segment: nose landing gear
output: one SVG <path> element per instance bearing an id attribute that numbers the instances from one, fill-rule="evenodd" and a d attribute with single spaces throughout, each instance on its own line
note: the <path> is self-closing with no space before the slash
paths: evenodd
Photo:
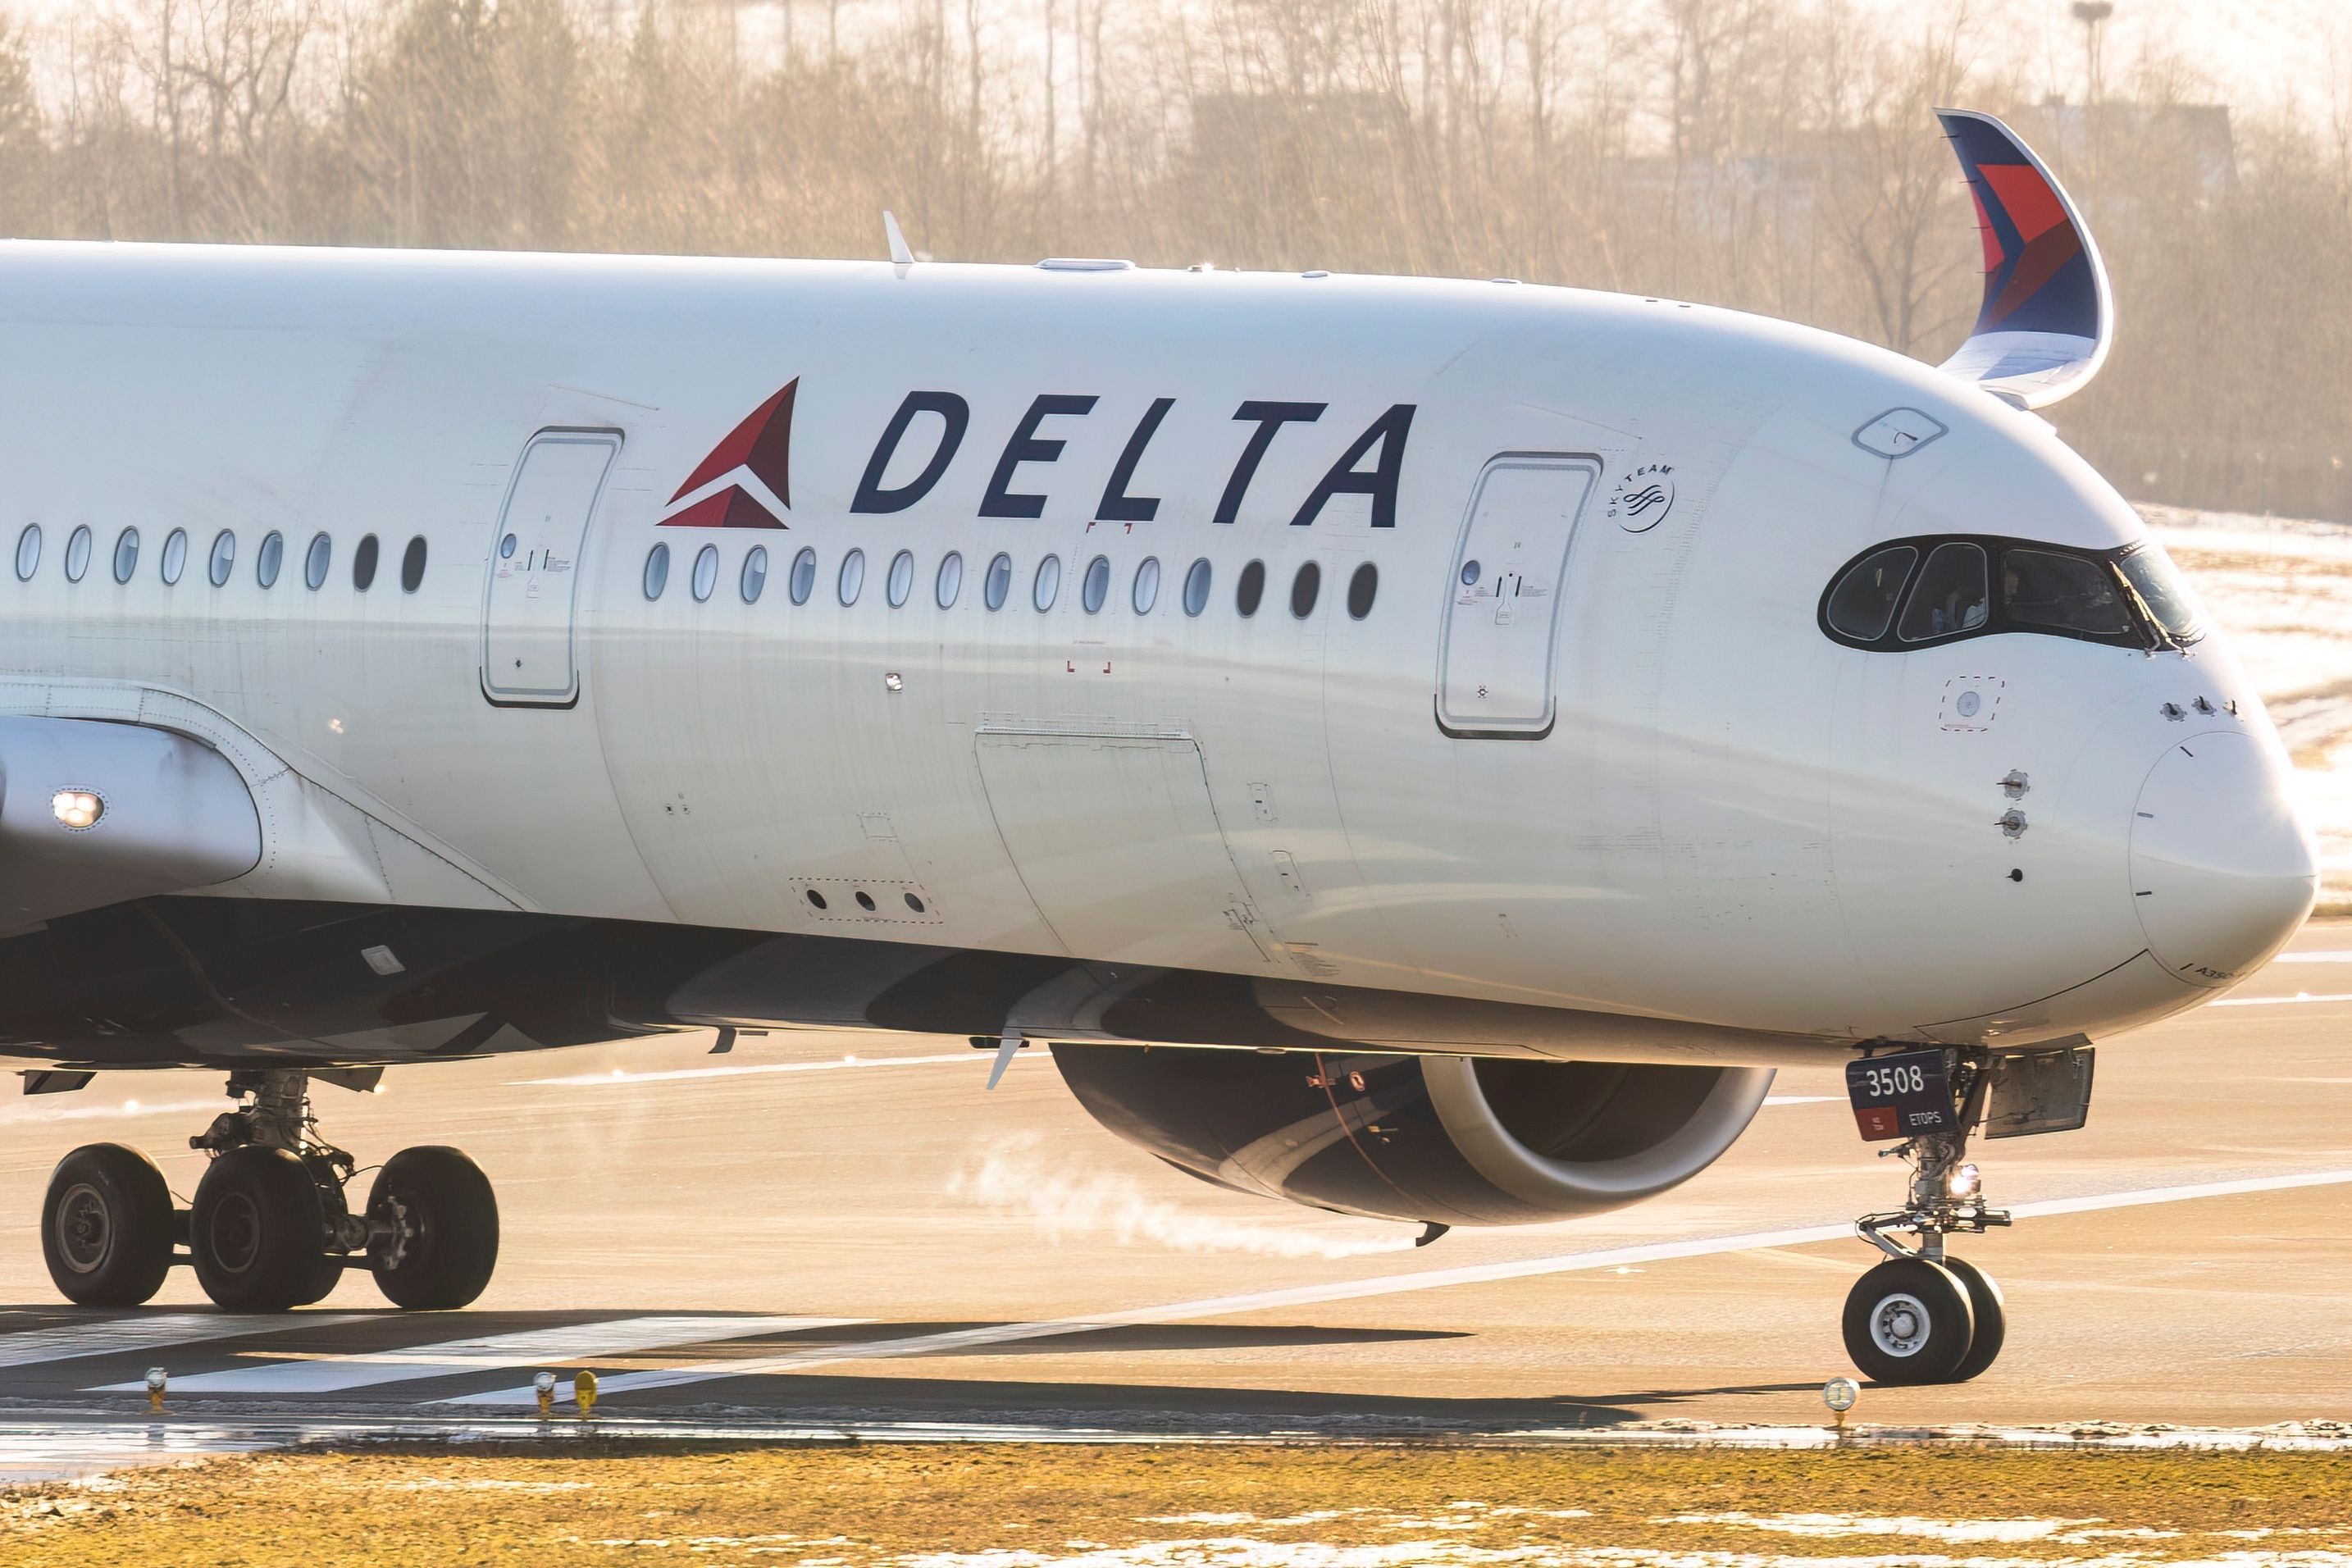
<path id="1" fill-rule="evenodd" d="M 1858 1368 L 1877 1384 L 1909 1384 L 1968 1381 L 1991 1366 L 2006 1338 L 2005 1303 L 1994 1282 L 1977 1267 L 1947 1253 L 1946 1237 L 1957 1233 L 1978 1234 L 2011 1224 L 2011 1215 L 1985 1205 L 1977 1167 L 1963 1161 L 1967 1135 L 1958 1131 L 1921 1135 L 1890 1152 L 1915 1163 L 1907 1208 L 1865 1215 L 1857 1222 L 1857 1233 L 1887 1256 L 1857 1281 L 1847 1298 L 1843 1324 L 1846 1350 Z M 1892 1229 L 1916 1232 L 1918 1245 L 1908 1247 L 1887 1234 Z"/>
<path id="2" fill-rule="evenodd" d="M 1842 1315 L 1844 1344 L 1855 1365 L 1874 1382 L 1894 1385 L 1966 1382 L 1992 1366 L 2006 1340 L 2006 1304 L 1996 1284 L 1981 1269 L 1947 1252 L 1947 1237 L 2011 1226 L 2011 1215 L 1988 1206 L 1978 1167 L 1965 1159 L 1969 1131 L 1983 1122 L 1995 1088 L 2024 1085 L 2006 1096 L 2017 1104 L 1992 1136 L 2081 1126 L 2081 1108 L 2067 1117 L 2032 1097 L 2034 1076 L 1988 1052 L 1938 1048 L 1866 1058 L 1847 1068 L 1849 1095 L 1865 1140 L 1903 1139 L 1889 1153 L 1913 1165 L 1906 1208 L 1864 1215 L 1856 1223 L 1857 1234 L 1886 1256 L 1854 1284 Z M 2088 1047 L 2081 1050 L 2079 1107 L 2087 1108 Z M 1912 1231 L 1917 1242 L 1907 1246 L 1888 1233 Z M 2036 1058 L 2074 1054 L 2064 1051 L 2035 1053 Z"/>
<path id="3" fill-rule="evenodd" d="M 134 1307 L 153 1296 L 173 1263 L 188 1262 L 208 1298 L 232 1310 L 277 1311 L 322 1300 L 348 1269 L 367 1269 L 394 1305 L 422 1310 L 461 1308 L 485 1289 L 495 1265 L 499 1237 L 496 1197 L 480 1168 L 456 1148 L 419 1147 L 396 1152 L 378 1173 L 363 1213 L 352 1213 L 344 1193 L 358 1166 L 354 1156 L 320 1138 L 302 1069 L 233 1072 L 227 1092 L 244 1101 L 189 1143 L 215 1155 L 199 1182 L 190 1211 L 176 1212 L 159 1170 L 143 1154 L 120 1145 L 89 1145 L 68 1155 L 52 1175 L 42 1223 L 45 1258 L 53 1279 L 67 1299 L 89 1307 Z"/>

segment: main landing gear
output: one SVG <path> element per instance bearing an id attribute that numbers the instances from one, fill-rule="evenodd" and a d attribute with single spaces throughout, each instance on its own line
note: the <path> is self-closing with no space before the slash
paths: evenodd
<path id="1" fill-rule="evenodd" d="M 347 1269 L 366 1269 L 394 1305 L 417 1310 L 460 1308 L 478 1297 L 493 1272 L 499 1246 L 498 1209 L 488 1180 L 470 1158 L 454 1148 L 425 1146 L 401 1150 L 378 1170 L 362 1212 L 352 1213 L 345 1192 L 357 1169 L 354 1156 L 320 1139 L 301 1069 L 269 1069 L 232 1073 L 227 1092 L 242 1102 L 190 1143 L 213 1154 L 187 1211 L 176 1211 L 162 1173 L 144 1153 L 120 1144 L 89 1144 L 68 1154 L 52 1175 L 41 1215 L 45 1260 L 58 1289 L 78 1305 L 117 1308 L 139 1305 L 153 1296 L 173 1263 L 189 1263 L 206 1295 L 224 1309 L 275 1312 L 322 1300 Z"/>

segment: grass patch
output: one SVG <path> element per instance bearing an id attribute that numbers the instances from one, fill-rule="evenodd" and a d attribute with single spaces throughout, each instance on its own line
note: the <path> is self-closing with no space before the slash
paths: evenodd
<path id="1" fill-rule="evenodd" d="M 1371 1447 L 899 1445 L 751 1446 L 564 1443 L 488 1447 L 405 1446 L 245 1456 L 121 1475 L 97 1486 L 24 1488 L 0 1496 L 0 1562 L 60 1568 L 248 1564 L 489 1565 L 667 1562 L 1006 1568 L 1044 1563 L 1176 1564 L 1663 1563 L 1665 1568 L 1737 1568 L 1834 1558 L 1844 1563 L 2269 1563 L 2301 1568 L 2352 1563 L 2352 1455 L 2078 1454 L 1922 1447 L 1808 1453 L 1416 1445 Z"/>

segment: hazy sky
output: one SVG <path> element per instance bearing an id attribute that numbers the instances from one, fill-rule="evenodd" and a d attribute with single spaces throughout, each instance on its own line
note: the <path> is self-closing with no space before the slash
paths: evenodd
<path id="1" fill-rule="evenodd" d="M 2105 47 L 2112 81 L 2146 46 L 2176 55 L 2214 85 L 2215 95 L 2242 110 L 2297 108 L 2324 118 L 2339 100 L 2352 112 L 2352 0 L 2116 0 Z M 1979 56 L 1989 67 L 2021 67 L 2034 89 L 2080 97 L 2084 81 L 2084 31 L 2071 14 L 2072 0 L 1849 0 L 1862 10 L 1881 15 L 1889 27 L 1912 30 L 1946 26 L 1955 16 L 1969 16 Z M 99 9 L 139 6 L 142 0 L 0 0 L 0 8 L 30 20 L 47 21 Z M 981 0 L 1001 40 L 1034 27 L 1046 10 L 1046 0 Z M 774 28 L 782 0 L 733 0 L 752 27 Z M 856 23 L 886 15 L 906 0 L 843 0 L 844 19 Z M 824 0 L 797 0 L 803 38 L 814 38 L 821 28 Z M 584 6 L 633 10 L 636 0 L 574 0 Z M 1185 0 L 1124 0 L 1143 11 L 1183 4 Z M 1054 9 L 1066 20 L 1074 0 L 1054 0 Z M 1641 0 L 1628 0 L 1627 13 L 1637 12 Z M 700 0 L 718 9 L 730 0 Z"/>

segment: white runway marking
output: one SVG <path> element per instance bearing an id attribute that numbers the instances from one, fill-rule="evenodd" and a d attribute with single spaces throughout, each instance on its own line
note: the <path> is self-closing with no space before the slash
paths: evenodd
<path id="1" fill-rule="evenodd" d="M 1771 1095 L 1763 1101 L 1766 1106 L 1783 1106 L 1841 1101 L 1845 1097 L 1826 1095 Z"/>
<path id="2" fill-rule="evenodd" d="M 549 1362 L 566 1363 L 648 1349 L 708 1342 L 804 1329 L 840 1326 L 856 1320 L 811 1317 L 722 1317 L 697 1314 L 648 1316 L 458 1340 L 388 1351 L 257 1364 L 171 1380 L 173 1394 L 304 1394 L 331 1393 L 394 1382 L 443 1377 Z M 144 1383 L 126 1382 L 84 1392 L 139 1392 Z"/>
<path id="3" fill-rule="evenodd" d="M 2310 951 L 2281 953 L 2273 959 L 2273 963 L 2352 963 L 2352 951 L 2332 950 L 2328 951 Z"/>
<path id="4" fill-rule="evenodd" d="M 0 1369 L 100 1354 L 138 1352 L 211 1339 L 306 1330 L 360 1320 L 369 1314 L 352 1313 L 235 1315 L 215 1313 L 171 1313 L 120 1318 L 0 1335 Z"/>
<path id="5" fill-rule="evenodd" d="M 2298 993 L 2293 995 L 2220 998 L 2207 1005 L 2219 1007 L 2274 1005 L 2352 1003 L 2352 994 L 2322 994 Z"/>
<path id="6" fill-rule="evenodd" d="M 599 1381 L 603 1395 L 670 1387 L 726 1378 L 799 1372 L 842 1363 L 955 1352 L 1101 1329 L 1196 1321 L 1256 1311 L 1729 1253 L 1809 1245 L 1852 1237 L 1853 1226 L 1845 1223 L 1616 1247 L 1447 1269 L 1426 1270 L 1180 1302 L 1079 1317 L 992 1326 L 839 1346 L 816 1346 L 772 1357 L 613 1374 Z M 2011 1212 L 2021 1218 L 2067 1215 L 2232 1195 L 2352 1184 L 2352 1168 L 2125 1191 L 2013 1205 Z M 448 1403 L 480 1405 L 530 1405 L 536 1395 L 527 1387 L 477 1394 Z M 570 1399 L 568 1385 L 559 1385 L 558 1398 Z"/>
<path id="7" fill-rule="evenodd" d="M 991 1056 L 975 1051 L 963 1054 L 866 1058 L 853 1057 L 834 1060 L 731 1065 L 723 1067 L 635 1072 L 614 1069 L 607 1073 L 577 1075 L 517 1081 L 524 1085 L 577 1087 L 622 1085 L 699 1079 L 963 1062 L 988 1063 Z"/>

